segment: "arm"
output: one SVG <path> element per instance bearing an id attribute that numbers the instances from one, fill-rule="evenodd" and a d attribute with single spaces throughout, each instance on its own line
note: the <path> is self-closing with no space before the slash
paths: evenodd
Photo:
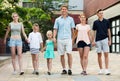
<path id="1" fill-rule="evenodd" d="M 111 45 L 111 32 L 109 27 L 108 32 L 108 44 Z"/>
<path id="2" fill-rule="evenodd" d="M 73 31 L 72 42 L 73 45 L 74 43 L 74 42 L 77 36 L 78 32 L 77 28 L 76 30 Z"/>
<path id="3" fill-rule="evenodd" d="M 4 44 L 6 44 L 6 40 L 10 31 L 10 26 L 8 26 L 4 39 Z"/>
<path id="4" fill-rule="evenodd" d="M 26 41 L 27 39 L 27 35 L 26 37 L 25 31 L 23 26 L 22 24 L 22 28 L 20 29 L 22 29 L 22 33 L 25 39 Z"/>
<path id="5" fill-rule="evenodd" d="M 91 36 L 92 42 L 92 46 L 93 46 L 97 45 L 95 43 L 95 37 L 96 31 L 94 29 L 92 32 L 92 38 Z"/>
<path id="6" fill-rule="evenodd" d="M 58 29 L 54 28 L 53 33 L 53 39 L 55 43 L 56 41 L 57 30 Z"/>
<path id="7" fill-rule="evenodd" d="M 91 43 L 92 43 L 92 41 L 91 30 L 88 31 L 88 36 Z"/>

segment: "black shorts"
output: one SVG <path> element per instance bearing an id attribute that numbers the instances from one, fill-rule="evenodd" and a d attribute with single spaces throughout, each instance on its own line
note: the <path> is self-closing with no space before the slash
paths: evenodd
<path id="1" fill-rule="evenodd" d="M 83 41 L 79 41 L 77 44 L 78 49 L 79 48 L 90 47 L 91 45 L 92 44 L 87 44 Z"/>

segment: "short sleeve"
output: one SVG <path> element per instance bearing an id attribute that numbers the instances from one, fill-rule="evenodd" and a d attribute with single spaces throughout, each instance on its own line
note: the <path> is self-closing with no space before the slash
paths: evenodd
<path id="1" fill-rule="evenodd" d="M 44 42 L 43 41 L 41 33 L 40 34 L 40 43 Z"/>
<path id="2" fill-rule="evenodd" d="M 107 22 L 108 30 L 110 27 L 110 23 L 108 19 Z"/>
<path id="3" fill-rule="evenodd" d="M 96 22 L 93 23 L 93 28 L 92 28 L 95 32 L 96 28 Z"/>
<path id="4" fill-rule="evenodd" d="M 75 29 L 78 30 L 78 25 L 76 25 Z"/>
<path id="5" fill-rule="evenodd" d="M 75 28 L 75 24 L 73 18 L 71 20 L 71 27 L 74 28 Z"/>
<path id="6" fill-rule="evenodd" d="M 30 43 L 31 39 L 31 32 L 28 36 L 28 40 Z"/>
<path id="7" fill-rule="evenodd" d="M 54 29 L 58 29 L 58 19 L 56 19 L 54 25 Z"/>
<path id="8" fill-rule="evenodd" d="M 88 25 L 88 31 L 91 30 L 90 25 Z"/>

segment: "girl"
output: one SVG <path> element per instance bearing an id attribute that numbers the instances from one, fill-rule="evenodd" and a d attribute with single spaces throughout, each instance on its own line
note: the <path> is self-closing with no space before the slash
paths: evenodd
<path id="1" fill-rule="evenodd" d="M 52 63 L 52 58 L 56 57 L 54 55 L 54 42 L 52 36 L 52 31 L 48 30 L 50 31 L 47 31 L 47 35 L 46 33 L 48 39 L 46 41 L 46 45 L 42 50 L 42 52 L 46 49 L 44 56 L 45 59 L 46 57 L 47 61 L 48 73 L 47 71 L 48 75 L 51 75 Z"/>
<path id="2" fill-rule="evenodd" d="M 78 49 L 79 52 L 81 65 L 83 70 L 81 74 L 83 75 L 87 75 L 86 69 L 88 64 L 88 56 L 90 49 L 90 42 L 91 38 L 90 33 L 90 27 L 87 23 L 86 25 L 86 18 L 85 14 L 80 14 L 79 18 L 81 23 L 76 25 L 76 29 L 78 33 L 77 34 L 77 40 L 76 41 Z"/>
<path id="3" fill-rule="evenodd" d="M 39 75 L 38 69 L 39 65 L 38 61 L 39 59 L 38 60 L 39 49 L 42 48 L 43 48 L 43 43 L 41 33 L 39 33 L 39 26 L 36 22 L 34 25 L 33 23 L 33 32 L 30 33 L 28 39 L 28 43 L 30 43 L 30 50 L 32 57 L 33 68 L 34 68 L 33 74 Z M 41 46 L 41 47 L 40 48 L 40 46 Z"/>
<path id="4" fill-rule="evenodd" d="M 18 14 L 14 12 L 13 14 L 12 12 L 12 18 L 13 20 L 10 24 L 9 22 L 8 28 L 6 32 L 4 40 L 4 44 L 6 44 L 6 40 L 10 31 L 11 31 L 10 42 L 10 46 L 9 44 L 10 48 L 12 57 L 12 63 L 14 71 L 13 74 L 16 74 L 17 73 L 16 64 L 16 48 L 17 50 L 18 56 L 18 60 L 20 72 L 20 75 L 23 75 L 24 73 L 22 66 L 22 44 L 21 33 L 22 31 L 22 33 L 26 40 L 27 38 L 27 37 L 24 31 L 24 28 L 22 23 L 18 21 L 19 19 L 19 15 Z"/>

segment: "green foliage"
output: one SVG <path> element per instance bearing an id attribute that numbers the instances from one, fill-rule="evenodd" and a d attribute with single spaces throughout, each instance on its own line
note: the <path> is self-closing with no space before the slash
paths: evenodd
<path id="1" fill-rule="evenodd" d="M 40 26 L 40 31 L 42 34 L 44 38 L 45 41 L 46 38 L 46 33 L 48 30 L 52 30 L 53 28 L 53 24 L 51 20 L 54 16 L 54 15 L 51 10 L 52 8 L 53 10 L 52 0 L 36 0 L 35 5 L 36 3 L 35 7 L 31 8 L 28 8 L 18 7 L 17 4 L 19 0 L 7 0 L 12 6 L 5 8 L 4 6 L 4 9 L 1 5 L 2 4 L 4 0 L 0 0 L 0 17 L 1 17 L 0 20 L 0 37 L 4 37 L 8 24 L 9 23 L 12 21 L 11 15 L 13 12 L 17 12 L 19 15 L 20 16 L 20 20 L 19 21 L 23 22 L 25 29 L 25 31 L 27 35 L 31 32 L 32 28 L 32 24 L 34 23 L 38 23 Z M 47 2 L 44 2 L 45 1 Z"/>

